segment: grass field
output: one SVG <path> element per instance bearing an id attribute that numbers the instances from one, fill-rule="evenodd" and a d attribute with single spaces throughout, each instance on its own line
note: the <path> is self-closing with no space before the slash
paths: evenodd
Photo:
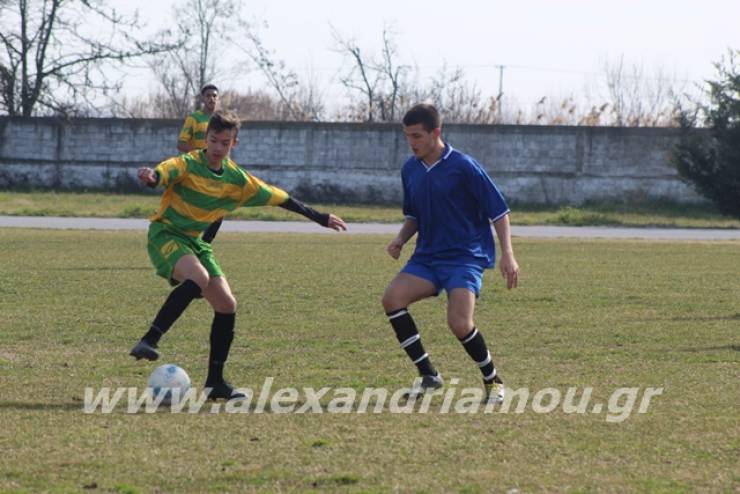
<path id="1" fill-rule="evenodd" d="M 737 492 L 740 487 L 740 375 L 740 243 L 731 242 L 698 243 L 516 240 L 517 256 L 523 270 L 519 289 L 507 292 L 496 274 L 488 272 L 476 319 L 486 335 L 502 376 L 510 388 L 593 388 L 593 402 L 605 403 L 618 387 L 663 387 L 645 414 L 634 413 L 621 422 L 607 422 L 605 413 L 538 413 L 529 405 L 520 413 L 441 414 L 442 396 L 435 397 L 428 413 L 307 414 L 145 413 L 82 413 L 84 387 L 143 386 L 154 364 L 134 361 L 126 355 L 169 291 L 165 283 L 155 277 L 145 255 L 145 232 L 44 231 L 0 229 L 0 492 L 385 492 Z M 215 247 L 240 303 L 237 332 L 227 375 L 236 385 L 257 388 L 270 376 L 275 389 L 285 387 L 387 387 L 394 390 L 409 384 L 414 375 L 378 304 L 383 289 L 400 265 L 384 255 L 384 236 L 220 234 Z M 461 386 L 478 386 L 479 373 L 444 324 L 444 297 L 418 303 L 413 310 L 429 352 L 446 379 L 458 378 Z M 204 378 L 211 313 L 203 301 L 196 301 L 162 342 L 163 360 L 184 366 L 198 387 Z"/>
<path id="2" fill-rule="evenodd" d="M 638 227 L 648 226 L 696 228 L 740 228 L 740 220 L 720 215 L 711 205 L 693 205 L 657 202 L 641 202 L 626 204 L 604 202 L 584 205 L 579 207 L 514 204 L 512 208 L 512 223 L 518 225 L 560 225 L 581 226 L 592 225 Z M 0 192 L 0 215 L 59 216 L 79 216 L 141 218 L 149 216 L 159 207 L 159 195 L 119 195 L 107 193 Z M 401 223 L 403 217 L 399 206 L 337 205 L 313 204 L 320 209 L 333 211 L 348 222 L 372 222 Z M 235 219 L 294 221 L 299 217 L 280 208 L 266 207 L 262 208 L 240 208 L 231 217 Z"/>

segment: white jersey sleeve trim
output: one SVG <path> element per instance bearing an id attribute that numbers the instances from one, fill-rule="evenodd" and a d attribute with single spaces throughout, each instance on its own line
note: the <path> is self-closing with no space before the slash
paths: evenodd
<path id="1" fill-rule="evenodd" d="M 494 223 L 503 217 L 510 213 L 510 209 L 508 209 L 502 213 L 494 218 L 490 219 L 490 223 Z"/>

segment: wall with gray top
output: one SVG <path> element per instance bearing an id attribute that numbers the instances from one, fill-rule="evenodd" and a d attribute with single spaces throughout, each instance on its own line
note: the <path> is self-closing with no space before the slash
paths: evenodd
<path id="1" fill-rule="evenodd" d="M 450 124 L 443 127 L 444 138 L 455 147 L 475 157 L 486 169 L 509 200 L 536 203 L 579 204 L 586 200 L 667 199 L 683 202 L 694 202 L 702 200 L 679 179 L 669 162 L 670 150 L 677 137 L 675 129 L 456 125 Z M 246 122 L 239 133 L 239 144 L 231 157 L 255 175 L 309 201 L 389 203 L 401 200 L 400 166 L 410 153 L 399 125 L 379 124 Z M 181 121 L 146 119 L 88 119 L 20 118 L 0 117 L 0 188 L 30 188 L 128 190 L 139 189 L 135 179 L 136 168 L 143 165 L 151 166 L 176 153 L 176 143 Z"/>

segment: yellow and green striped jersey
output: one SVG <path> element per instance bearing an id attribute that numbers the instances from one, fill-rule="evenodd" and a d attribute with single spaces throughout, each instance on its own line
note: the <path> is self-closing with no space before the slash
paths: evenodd
<path id="1" fill-rule="evenodd" d="M 203 149 L 207 147 L 206 140 L 206 132 L 210 117 L 210 115 L 200 110 L 197 110 L 189 115 L 186 119 L 181 130 L 179 137 L 179 141 L 186 142 L 194 149 Z"/>
<path id="2" fill-rule="evenodd" d="M 157 185 L 167 187 L 162 197 L 159 211 L 150 219 L 173 227 L 190 236 L 196 237 L 206 230 L 210 224 L 239 207 L 276 206 L 284 203 L 289 197 L 288 193 L 277 187 L 267 184 L 241 168 L 228 157 L 223 160 L 221 174 L 215 173 L 208 166 L 204 150 L 195 150 L 177 157 L 170 158 L 155 167 L 158 177 Z"/>

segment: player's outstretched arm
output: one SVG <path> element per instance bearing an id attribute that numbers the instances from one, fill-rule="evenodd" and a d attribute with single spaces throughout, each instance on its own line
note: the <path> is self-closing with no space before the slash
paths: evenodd
<path id="1" fill-rule="evenodd" d="M 499 265 L 502 276 L 506 281 L 508 289 L 516 288 L 518 283 L 519 266 L 514 256 L 511 240 L 510 225 L 509 215 L 507 214 L 498 220 L 493 225 L 500 243 L 501 253 L 499 261 Z"/>
<path id="2" fill-rule="evenodd" d="M 300 214 L 317 223 L 325 227 L 338 231 L 346 231 L 347 229 L 346 223 L 339 217 L 330 213 L 323 213 L 319 212 L 307 205 L 291 197 L 289 197 L 285 202 L 279 205 L 282 208 Z"/>

